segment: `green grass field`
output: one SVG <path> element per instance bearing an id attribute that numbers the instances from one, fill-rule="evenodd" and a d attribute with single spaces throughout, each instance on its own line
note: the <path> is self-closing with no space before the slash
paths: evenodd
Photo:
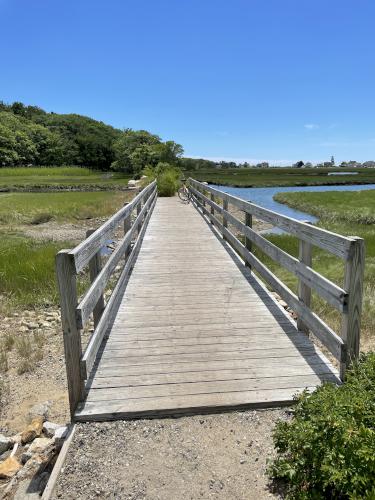
<path id="1" fill-rule="evenodd" d="M 104 191 L 106 192 L 71 192 L 37 193 L 6 193 L 0 194 L 0 224 L 36 224 L 46 222 L 50 220 L 63 221 L 67 221 L 82 220 L 108 216 L 112 214 L 122 206 L 129 198 L 129 194 L 120 191 L 116 192 Z"/>
<path id="2" fill-rule="evenodd" d="M 237 169 L 220 169 L 210 168 L 193 171 L 185 171 L 184 175 L 198 180 L 216 184 L 244 187 L 300 186 L 315 185 L 344 184 L 364 184 L 375 183 L 375 169 L 358 168 L 354 169 L 340 168 L 300 168 L 269 168 L 263 169 L 259 168 Z M 329 173 L 338 172 L 352 172 L 354 171 L 359 173 L 356 175 L 328 175 Z"/>
<path id="3" fill-rule="evenodd" d="M 364 238 L 366 246 L 366 257 L 362 327 L 362 348 L 367 349 L 375 347 L 375 197 L 375 190 L 357 192 L 279 193 L 275 198 L 279 201 L 287 204 L 292 207 L 300 209 L 316 215 L 320 218 L 319 226 L 334 232 L 348 236 L 358 236 Z M 313 259 L 313 268 L 334 282 L 342 286 L 344 265 L 342 261 L 322 250 L 314 248 Z M 338 313 L 313 294 L 313 307 L 335 330 L 339 332 L 340 325 Z M 276 244 L 293 255 L 297 256 L 298 250 L 297 242 L 294 237 L 283 235 L 274 235 L 269 238 Z M 262 256 L 272 270 L 293 289 L 296 291 L 297 279 L 289 273 Z"/>
<path id="4" fill-rule="evenodd" d="M 111 172 L 92 171 L 86 168 L 74 167 L 19 167 L 15 168 L 0 168 L 0 190 L 8 190 L 12 191 L 17 190 L 50 189 L 84 188 L 99 189 L 113 189 L 126 187 L 131 175 Z"/>

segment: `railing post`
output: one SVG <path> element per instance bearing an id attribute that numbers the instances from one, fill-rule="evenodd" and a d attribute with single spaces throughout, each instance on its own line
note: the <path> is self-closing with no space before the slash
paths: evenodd
<path id="1" fill-rule="evenodd" d="M 340 376 L 344 380 L 346 370 L 355 359 L 359 357 L 360 339 L 361 315 L 362 307 L 363 285 L 365 254 L 365 247 L 363 238 L 353 237 L 353 241 L 351 247 L 351 251 L 345 265 L 344 288 L 348 293 L 348 301 L 347 308 L 342 315 L 341 336 L 346 345 L 346 360 L 341 362 L 340 369 Z"/>
<path id="2" fill-rule="evenodd" d="M 224 195 L 223 198 L 223 210 L 228 211 L 228 200 L 226 195 Z M 227 228 L 228 226 L 228 224 L 227 219 L 225 214 L 223 213 L 222 221 L 223 223 L 223 228 Z M 226 239 L 226 238 L 223 233 L 223 237 L 225 241 Z"/>
<path id="3" fill-rule="evenodd" d="M 252 215 L 247 212 L 245 212 L 245 225 L 251 228 L 252 228 Z M 248 251 L 249 249 L 249 252 L 252 252 L 252 244 L 251 239 L 245 236 L 245 246 Z M 251 268 L 251 267 L 250 263 L 246 260 L 245 264 L 250 270 Z"/>
<path id="4" fill-rule="evenodd" d="M 142 200 L 140 200 L 137 206 L 137 217 L 138 217 L 142 209 Z M 142 226 L 142 222 L 141 219 L 138 223 L 137 230 L 137 234 L 139 235 Z"/>
<path id="5" fill-rule="evenodd" d="M 306 241 L 300 240 L 299 243 L 299 261 L 303 263 L 308 267 L 312 267 L 312 245 Z M 310 308 L 311 302 L 311 288 L 304 283 L 299 278 L 298 283 L 298 298 L 306 307 Z M 308 336 L 309 330 L 308 326 L 304 323 L 302 319 L 298 317 L 297 320 L 297 328 Z"/>
<path id="6" fill-rule="evenodd" d="M 60 296 L 61 318 L 62 322 L 65 358 L 69 398 L 71 418 L 74 419 L 74 413 L 78 403 L 83 400 L 84 392 L 84 382 L 81 376 L 81 372 L 80 363 L 82 352 L 80 331 L 77 326 L 76 314 L 77 300 L 77 292 L 76 275 L 74 262 L 69 254 L 69 250 L 61 250 L 56 257 L 56 265 L 57 279 Z"/>
<path id="7" fill-rule="evenodd" d="M 129 214 L 124 220 L 124 237 L 127 233 L 131 228 L 131 213 L 129 213 Z M 131 247 L 129 244 L 129 246 L 125 253 L 125 257 L 126 259 L 129 255 L 131 251 Z M 124 205 L 125 206 L 129 204 L 127 201 Z"/>
<path id="8" fill-rule="evenodd" d="M 97 253 L 93 256 L 89 262 L 89 270 L 91 284 L 96 278 L 102 269 L 102 264 L 100 252 L 101 250 L 100 248 Z M 98 301 L 93 310 L 94 325 L 95 329 L 98 324 L 105 306 L 104 300 L 104 296 L 102 294 L 98 300 Z M 96 230 L 91 229 L 86 232 L 86 238 L 90 236 Z"/>
<path id="9" fill-rule="evenodd" d="M 215 214 L 215 210 L 213 206 L 210 207 L 210 212 L 213 217 Z M 210 197 L 211 201 L 214 201 L 214 194 L 212 193 L 210 193 Z M 213 224 L 212 218 L 211 220 L 211 224 Z"/>

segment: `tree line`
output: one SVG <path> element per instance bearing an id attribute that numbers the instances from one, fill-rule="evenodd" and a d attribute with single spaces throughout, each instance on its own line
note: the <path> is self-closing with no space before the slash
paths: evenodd
<path id="1" fill-rule="evenodd" d="M 13 166 L 54 166 L 69 165 L 82 166 L 94 169 L 119 171 L 139 175 L 145 167 L 155 168 L 159 163 L 178 164 L 183 153 L 183 147 L 173 141 L 162 141 L 159 137 L 144 130 L 137 131 L 130 129 L 120 130 L 104 123 L 79 114 L 67 114 L 49 113 L 36 106 L 28 106 L 18 102 L 7 104 L 0 100 L 0 167 Z"/>

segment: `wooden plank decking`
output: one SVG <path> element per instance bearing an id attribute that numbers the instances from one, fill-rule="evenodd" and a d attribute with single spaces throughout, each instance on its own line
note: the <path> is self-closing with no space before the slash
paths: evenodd
<path id="1" fill-rule="evenodd" d="M 140 252 L 109 335 L 102 347 L 95 367 L 88 383 L 89 388 L 86 400 L 78 406 L 75 417 L 82 421 L 207 412 L 246 407 L 267 407 L 291 403 L 294 394 L 307 387 L 314 388 L 324 380 L 339 381 L 335 369 L 305 335 L 297 330 L 294 324 L 263 287 L 249 272 L 226 243 L 222 241 L 192 205 L 182 204 L 177 197 L 157 200 Z"/>

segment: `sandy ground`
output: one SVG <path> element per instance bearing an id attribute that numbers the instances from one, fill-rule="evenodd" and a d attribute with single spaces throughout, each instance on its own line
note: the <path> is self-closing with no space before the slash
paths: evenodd
<path id="1" fill-rule="evenodd" d="M 4 338 L 8 332 L 21 335 L 27 335 L 31 340 L 32 349 L 36 349 L 32 339 L 36 330 L 44 336 L 44 343 L 42 347 L 42 358 L 31 361 L 32 369 L 20 375 L 19 370 L 23 360 L 18 354 L 15 346 L 7 353 L 8 363 L 8 370 L 0 374 L 0 378 L 3 383 L 2 396 L 2 403 L 0 409 L 0 431 L 8 435 L 22 431 L 28 422 L 29 418 L 29 410 L 36 404 L 50 401 L 49 418 L 54 422 L 64 423 L 69 419 L 62 337 L 58 309 L 49 309 L 37 312 L 30 311 L 2 318 L 0 325 L 0 339 Z M 28 328 L 24 325 L 36 323 L 40 321 L 48 325 L 21 333 L 20 330 Z M 46 322 L 48 314 L 55 314 L 54 318 L 48 318 L 52 321 Z M 27 354 L 29 358 L 33 358 L 35 350 Z"/>
<path id="2" fill-rule="evenodd" d="M 59 477 L 53 499 L 92 499 L 96 498 L 157 500 L 204 499 L 240 500 L 251 499 L 281 498 L 279 494 L 270 490 L 266 473 L 267 462 L 274 454 L 272 443 L 272 430 L 277 420 L 289 418 L 287 410 L 274 410 L 237 412 L 213 415 L 147 420 L 78 424 L 64 467 Z"/>

